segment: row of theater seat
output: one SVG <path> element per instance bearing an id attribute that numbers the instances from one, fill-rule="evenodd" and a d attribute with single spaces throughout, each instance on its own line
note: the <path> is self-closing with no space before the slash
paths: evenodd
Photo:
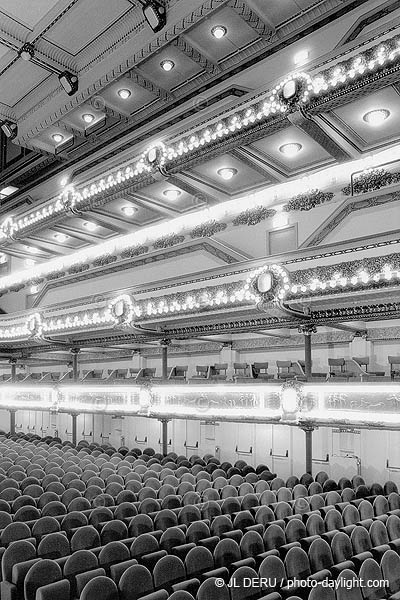
<path id="1" fill-rule="evenodd" d="M 152 591 L 156 582 L 156 587 L 160 588 L 160 577 L 168 577 L 168 581 L 161 584 L 165 589 L 160 589 L 151 596 L 152 600 L 164 600 L 172 591 L 172 585 L 193 585 L 190 589 L 194 594 L 189 594 L 188 590 L 180 592 L 179 600 L 188 599 L 196 596 L 202 600 L 225 598 L 225 588 L 218 589 L 213 581 L 210 569 L 204 573 L 198 574 L 198 585 L 196 581 L 171 583 L 170 575 L 173 571 L 173 564 L 177 570 L 178 579 L 186 579 L 193 573 L 187 572 L 187 558 L 192 550 L 202 550 L 203 555 L 207 551 L 214 561 L 207 565 L 216 568 L 220 560 L 226 560 L 229 555 L 228 546 L 239 561 L 229 561 L 228 575 L 232 575 L 232 569 L 237 567 L 236 572 L 238 580 L 245 575 L 243 569 L 247 569 L 247 574 L 257 575 L 258 571 L 253 568 L 260 568 L 261 564 L 259 559 L 255 560 L 254 556 L 243 557 L 248 554 L 258 556 L 264 554 L 257 551 L 274 552 L 271 556 L 283 560 L 284 568 L 290 572 L 287 557 L 292 550 L 297 550 L 290 555 L 297 556 L 295 563 L 301 555 L 298 550 L 306 551 L 301 546 L 302 540 L 304 545 L 308 542 L 307 538 L 316 537 L 311 541 L 307 553 L 311 547 L 313 542 L 318 539 L 328 543 L 323 537 L 329 534 L 327 522 L 331 521 L 331 527 L 345 527 L 342 533 L 350 539 L 352 535 L 355 539 L 361 534 L 352 534 L 352 532 L 361 529 L 376 540 L 375 536 L 380 525 L 384 527 L 390 541 L 394 543 L 393 536 L 397 535 L 396 530 L 398 526 L 395 513 L 389 516 L 384 512 L 392 511 L 397 512 L 400 504 L 396 486 L 392 482 L 388 482 L 382 487 L 377 484 L 367 487 L 362 479 L 355 477 L 353 481 L 345 480 L 336 483 L 329 479 L 326 474 L 320 473 L 318 483 L 320 487 L 319 492 L 308 496 L 309 490 L 313 483 L 311 478 L 301 484 L 297 478 L 285 482 L 273 476 L 269 483 L 262 479 L 268 485 L 277 489 L 265 489 L 259 493 L 247 489 L 250 493 L 239 495 L 239 486 L 246 482 L 233 480 L 239 485 L 237 487 L 227 482 L 231 487 L 226 498 L 204 502 L 202 498 L 196 498 L 199 504 L 188 504 L 181 508 L 173 510 L 158 510 L 149 514 L 133 514 L 140 505 L 135 502 L 124 502 L 116 506 L 88 510 L 83 513 L 70 513 L 56 516 L 45 524 L 42 517 L 32 522 L 23 523 L 17 522 L 9 523 L 4 530 L 14 526 L 26 526 L 23 536 L 27 538 L 32 536 L 30 540 L 8 541 L 3 560 L 6 552 L 16 552 L 15 545 L 20 543 L 29 544 L 29 548 L 35 552 L 35 557 L 28 560 L 36 561 L 28 569 L 35 567 L 44 573 L 43 563 L 48 564 L 49 558 L 39 558 L 38 553 L 45 557 L 44 549 L 54 553 L 54 546 L 50 543 L 52 539 L 62 540 L 59 552 L 70 552 L 73 536 L 86 528 L 86 532 L 90 531 L 93 537 L 91 550 L 77 550 L 70 555 L 57 558 L 52 560 L 61 570 L 61 580 L 50 583 L 47 590 L 41 585 L 38 591 L 32 580 L 33 575 L 42 584 L 44 579 L 38 578 L 38 572 L 34 571 L 28 579 L 28 583 L 25 587 L 25 581 L 29 572 L 24 573 L 24 568 L 20 562 L 12 566 L 11 577 L 13 569 L 22 569 L 23 575 L 22 579 L 23 585 L 15 586 L 23 598 L 25 593 L 22 588 L 27 587 L 27 591 L 34 589 L 37 598 L 45 598 L 47 593 L 49 598 L 70 598 L 71 593 L 71 581 L 65 579 L 64 574 L 65 567 L 64 562 L 71 559 L 80 552 L 90 552 L 97 558 L 97 566 L 86 571 L 86 578 L 91 580 L 86 582 L 84 573 L 79 573 L 86 584 L 82 589 L 81 597 L 88 599 L 96 597 L 96 600 L 100 600 L 105 589 L 109 590 L 107 598 L 115 598 L 124 593 L 121 589 L 121 585 L 130 578 L 136 592 L 125 590 L 131 594 L 127 598 L 135 598 L 142 597 L 143 593 L 137 594 L 138 568 L 144 573 L 143 568 L 148 568 L 143 564 L 124 564 L 138 560 L 142 563 L 147 561 L 152 587 L 144 592 Z M 153 465 L 148 465 L 149 458 L 143 460 L 144 464 L 135 466 L 145 466 L 145 471 L 139 474 L 142 483 L 155 478 L 161 483 L 158 476 L 154 477 L 154 469 L 156 474 L 161 472 L 156 465 L 158 458 Z M 258 598 L 264 596 L 260 590 L 251 590 L 251 595 L 245 595 L 243 588 L 238 593 L 232 589 L 228 592 L 232 598 Z M 150 553 L 137 557 L 133 556 L 149 537 L 153 539 Z M 235 468 L 241 471 L 241 476 L 246 475 L 258 469 L 247 469 L 245 464 L 230 465 L 228 469 Z M 105 570 L 106 580 L 103 573 L 99 573 L 101 581 L 91 578 L 97 568 Z M 113 568 L 114 577 L 118 578 L 116 572 L 124 574 L 130 572 L 126 580 L 122 580 L 122 574 L 118 581 L 113 580 L 111 568 Z M 171 469 L 176 475 L 178 457 L 170 456 L 170 462 L 176 465 Z M 61 534 L 62 520 L 70 518 L 69 526 Z M 204 464 L 195 464 L 198 458 L 188 462 L 194 466 L 207 468 L 208 457 Z M 7 506 L 11 513 L 6 512 L 11 519 L 16 513 L 11 512 L 17 499 Z M 303 490 L 297 488 L 299 494 L 293 499 L 293 491 L 298 484 L 305 486 Z M 192 473 L 187 473 L 194 477 L 196 482 L 203 478 L 197 476 L 201 471 L 195 469 L 196 475 Z M 280 537 L 276 534 L 277 528 L 284 534 L 284 543 L 279 542 Z M 255 563 L 239 565 L 232 564 L 250 559 Z M 205 477 L 204 481 L 214 481 L 222 475 L 217 474 L 213 480 L 212 473 L 210 478 Z M 9 462 L 18 461 L 21 455 L 17 453 L 17 458 L 8 456 Z M 223 465 L 217 465 L 218 461 L 214 458 L 215 469 L 210 469 L 211 473 Z M 117 465 L 121 463 L 124 456 L 115 456 Z M 363 524 L 358 526 L 350 522 L 360 520 Z M 85 535 L 81 534 L 83 543 L 89 542 Z M 288 591 L 281 589 L 280 593 L 287 597 Z M 5 440 L 5 446 L 9 449 L 8 444 L 14 444 L 9 440 Z M 85 452 L 78 457 L 79 461 L 84 460 Z M 54 571 L 60 572 L 55 568 L 48 566 L 48 571 Z M 154 569 L 160 576 L 154 581 Z M 350 496 L 348 500 L 343 499 L 344 492 Z M 281 548 L 269 548 L 269 544 L 274 544 Z M 350 521 L 348 525 L 344 525 L 344 517 Z M 116 452 L 106 455 L 110 460 Z M 247 511 L 244 507 L 243 502 L 248 502 Z M 50 526 L 58 530 L 48 532 Z M 214 555 L 216 551 L 216 556 L 223 556 L 216 561 Z M 333 492 L 332 488 L 338 489 L 341 493 Z M 369 555 L 360 564 L 364 564 L 367 558 L 372 559 Z M 263 465 L 263 469 L 259 470 L 259 474 L 266 470 Z M 388 498 L 381 497 L 386 491 Z M 252 483 L 245 481 L 251 485 L 256 484 L 255 479 Z M 127 538 L 126 533 L 135 535 Z M 4 453 L 4 448 L 0 448 L 0 453 Z M 293 547 L 283 548 L 293 543 Z M 266 541 L 275 538 L 275 542 Z M 194 485 L 190 480 L 185 482 Z M 218 532 L 221 535 L 210 535 Z M 181 464 L 187 459 L 183 457 Z M 107 554 L 111 561 L 107 562 Z M 40 568 L 35 564 L 43 564 Z M 111 540 L 116 536 L 120 539 Z M 219 492 L 214 488 L 205 488 L 210 489 Z M 135 569 L 133 574 L 129 569 Z M 260 508 L 259 503 L 265 504 Z M 158 492 L 158 484 L 153 484 L 157 488 Z M 374 543 L 370 540 L 370 547 Z M 337 535 L 336 530 L 331 531 Z M 196 542 L 198 547 L 193 547 Z M 222 508 L 226 513 L 222 514 Z M 199 563 L 199 557 L 195 562 Z M 62 447 L 57 449 L 63 451 Z M 388 547 L 384 553 L 389 551 Z M 367 532 L 372 528 L 371 533 Z M 122 553 L 117 557 L 118 552 Z M 310 558 L 306 555 L 310 563 Z M 246 469 L 247 473 L 242 472 Z M 281 494 L 278 500 L 280 490 Z M 269 557 L 265 556 L 263 560 Z"/>

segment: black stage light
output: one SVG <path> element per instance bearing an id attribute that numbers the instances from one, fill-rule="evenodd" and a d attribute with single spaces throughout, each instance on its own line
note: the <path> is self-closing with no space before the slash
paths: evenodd
<path id="1" fill-rule="evenodd" d="M 149 0 L 142 3 L 143 9 L 143 14 L 150 27 L 152 28 L 153 32 L 157 32 L 161 30 L 166 24 L 166 10 L 162 3 L 157 0 Z"/>
<path id="2" fill-rule="evenodd" d="M 29 61 L 34 57 L 35 51 L 33 44 L 27 42 L 19 49 L 18 53 L 19 57 L 25 61 Z"/>
<path id="3" fill-rule="evenodd" d="M 66 93 L 70 96 L 74 95 L 78 90 L 78 76 L 74 75 L 68 71 L 63 71 L 59 76 L 59 80 L 62 86 Z"/>
<path id="4" fill-rule="evenodd" d="M 18 133 L 18 128 L 17 124 L 9 121 L 5 121 L 1 123 L 1 128 L 7 138 L 12 139 L 16 138 Z"/>

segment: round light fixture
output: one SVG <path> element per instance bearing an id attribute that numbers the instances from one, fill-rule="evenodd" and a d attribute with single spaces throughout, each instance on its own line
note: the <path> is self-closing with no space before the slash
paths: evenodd
<path id="1" fill-rule="evenodd" d="M 60 143 L 64 140 L 64 136 L 61 134 L 57 133 L 52 135 L 52 139 L 53 139 L 55 143 L 59 144 Z"/>
<path id="2" fill-rule="evenodd" d="M 95 120 L 95 116 L 93 114 L 89 113 L 86 113 L 82 115 L 82 119 L 83 119 L 85 123 L 90 124 Z"/>
<path id="3" fill-rule="evenodd" d="M 33 286 L 31 286 L 30 291 L 31 294 L 37 294 L 39 290 L 39 287 L 35 285 Z"/>
<path id="4" fill-rule="evenodd" d="M 134 215 L 137 210 L 135 207 L 128 205 L 121 208 L 122 211 L 125 215 L 130 217 Z"/>
<path id="5" fill-rule="evenodd" d="M 369 125 L 374 127 L 379 126 L 390 116 L 390 111 L 386 109 L 377 109 L 368 112 L 363 116 L 363 120 Z"/>
<path id="6" fill-rule="evenodd" d="M 91 222 L 87 221 L 89 222 L 84 222 L 83 225 L 88 231 L 92 232 L 96 230 L 97 229 L 97 225 L 95 223 Z"/>
<path id="7" fill-rule="evenodd" d="M 20 58 L 25 61 L 29 61 L 34 57 L 35 51 L 34 45 L 28 42 L 27 41 L 21 48 L 18 52 Z"/>
<path id="8" fill-rule="evenodd" d="M 175 67 L 175 63 L 171 60 L 167 59 L 168 60 L 163 60 L 160 64 L 161 67 L 164 71 L 169 72 Z"/>
<path id="9" fill-rule="evenodd" d="M 301 151 L 302 147 L 302 145 L 298 143 L 288 143 L 281 146 L 280 145 L 279 151 L 286 156 L 286 157 L 291 158 L 295 156 Z"/>
<path id="10" fill-rule="evenodd" d="M 63 177 L 60 182 L 61 186 L 64 187 L 68 184 L 68 177 L 66 176 L 67 177 Z"/>
<path id="11" fill-rule="evenodd" d="M 282 89 L 282 93 L 283 97 L 285 100 L 289 100 L 294 97 L 297 92 L 298 88 L 298 84 L 299 85 L 297 81 L 293 79 L 291 79 L 285 83 Z"/>
<path id="12" fill-rule="evenodd" d="M 118 90 L 118 92 L 117 92 L 120 98 L 124 100 L 128 99 L 131 95 L 131 91 L 128 89 L 125 88 Z"/>
<path id="13" fill-rule="evenodd" d="M 217 171 L 218 175 L 227 181 L 232 179 L 237 173 L 237 169 L 233 168 L 222 168 Z"/>
<path id="14" fill-rule="evenodd" d="M 257 289 L 260 293 L 266 293 L 270 291 L 272 287 L 273 283 L 273 276 L 271 272 L 270 271 L 266 271 L 266 272 L 260 274 L 257 279 L 256 281 L 256 285 Z"/>
<path id="15" fill-rule="evenodd" d="M 31 253 L 34 254 L 38 253 L 40 251 L 36 248 L 31 246 L 25 246 L 26 250 Z"/>
<path id="16" fill-rule="evenodd" d="M 181 191 L 180 190 L 172 189 L 168 189 L 164 191 L 163 194 L 168 200 L 173 201 L 177 200 L 177 198 L 181 195 Z"/>
<path id="17" fill-rule="evenodd" d="M 221 39 L 222 38 L 226 35 L 227 31 L 227 29 L 223 26 L 218 25 L 218 26 L 213 27 L 211 31 L 212 35 L 217 39 Z"/>
<path id="18" fill-rule="evenodd" d="M 65 242 L 68 238 L 69 236 L 66 235 L 62 233 L 58 233 L 54 235 L 54 237 L 57 241 L 61 242 Z"/>

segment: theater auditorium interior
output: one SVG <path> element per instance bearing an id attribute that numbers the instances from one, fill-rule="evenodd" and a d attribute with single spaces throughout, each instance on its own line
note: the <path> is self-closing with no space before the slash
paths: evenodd
<path id="1" fill-rule="evenodd" d="M 0 0 L 0 600 L 400 600 L 400 2 L 396 0 Z"/>

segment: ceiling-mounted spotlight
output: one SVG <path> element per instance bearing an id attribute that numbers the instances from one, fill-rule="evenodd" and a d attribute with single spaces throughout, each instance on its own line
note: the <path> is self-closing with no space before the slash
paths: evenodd
<path id="1" fill-rule="evenodd" d="M 74 95 L 78 90 L 78 76 L 74 75 L 68 71 L 63 71 L 59 76 L 59 80 L 62 86 L 66 93 L 70 96 Z"/>
<path id="2" fill-rule="evenodd" d="M 165 7 L 160 0 L 141 0 L 142 6 L 143 14 L 147 22 L 154 32 L 160 31 L 166 24 L 166 11 Z"/>
<path id="3" fill-rule="evenodd" d="M 10 121 L 5 121 L 1 123 L 1 128 L 7 138 L 11 139 L 15 139 L 17 136 L 18 132 L 18 128 L 17 124 Z"/>
<path id="4" fill-rule="evenodd" d="M 19 49 L 18 53 L 19 57 L 25 61 L 29 61 L 34 57 L 35 51 L 33 44 L 27 42 Z"/>

